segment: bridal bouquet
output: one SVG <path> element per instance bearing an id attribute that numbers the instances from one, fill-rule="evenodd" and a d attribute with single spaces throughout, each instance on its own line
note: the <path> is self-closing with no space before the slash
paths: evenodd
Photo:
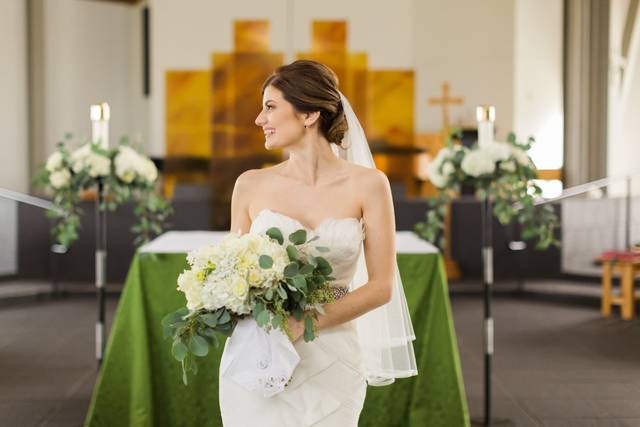
<path id="1" fill-rule="evenodd" d="M 208 354 L 209 346 L 218 347 L 217 333 L 230 337 L 240 320 L 251 316 L 259 327 L 267 331 L 275 329 L 287 334 L 287 342 L 290 346 L 291 331 L 288 326 L 288 317 L 293 314 L 298 321 L 304 317 L 304 339 L 311 342 L 315 337 L 313 318 L 324 313 L 322 305 L 335 299 L 330 287 L 332 268 L 325 258 L 311 255 L 308 250 L 310 243 L 316 240 L 317 236 L 307 241 L 307 233 L 303 228 L 290 234 L 286 246 L 280 229 L 272 227 L 263 235 L 249 233 L 242 235 L 230 233 L 217 245 L 206 246 L 190 252 L 186 258 L 190 267 L 178 276 L 178 290 L 184 292 L 187 306 L 165 316 L 162 321 L 164 339 L 173 338 L 172 355 L 182 364 L 183 382 L 187 385 L 187 372 L 197 373 L 196 357 L 203 357 Z M 328 248 L 315 245 L 317 252 L 327 252 Z"/>

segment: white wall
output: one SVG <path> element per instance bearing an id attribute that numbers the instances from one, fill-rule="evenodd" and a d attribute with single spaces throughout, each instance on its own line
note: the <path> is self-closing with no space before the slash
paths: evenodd
<path id="1" fill-rule="evenodd" d="M 636 16 L 636 25 L 631 40 L 628 60 L 621 81 L 618 72 L 620 63 L 621 43 L 623 30 L 627 11 L 628 1 L 616 2 L 612 0 L 610 17 L 611 32 L 610 36 L 611 59 L 609 95 L 609 137 L 607 165 L 609 176 L 620 176 L 630 174 L 640 174 L 640 164 L 637 159 L 640 152 L 640 88 L 640 16 Z M 612 193 L 621 195 L 624 191 L 624 184 L 613 188 Z M 633 184 L 635 194 L 640 194 L 640 180 L 636 179 Z"/>
<path id="2" fill-rule="evenodd" d="M 81 138 L 90 138 L 89 106 L 94 103 L 109 102 L 111 109 L 110 135 L 112 145 L 124 134 L 132 135 L 147 133 L 141 89 L 140 52 L 135 40 L 140 37 L 139 8 L 121 4 L 78 0 L 40 0 L 42 33 L 35 62 L 42 68 L 42 83 L 40 93 L 36 94 L 35 102 L 42 103 L 44 107 L 34 121 L 40 149 L 35 152 L 35 164 L 42 163 L 67 131 Z"/>
<path id="3" fill-rule="evenodd" d="M 29 182 L 28 171 L 28 150 L 27 97 L 28 93 L 27 64 L 27 15 L 26 2 L 22 0 L 3 0 L 0 4 L 0 65 L 0 127 L 1 131 L 0 140 L 0 187 L 22 192 L 27 191 Z"/>
<path id="4" fill-rule="evenodd" d="M 414 5 L 414 52 L 417 75 L 417 91 L 415 100 L 417 131 L 422 132 L 434 132 L 440 129 L 442 122 L 441 107 L 427 106 L 428 98 L 440 95 L 442 82 L 450 81 L 452 95 L 464 97 L 464 105 L 450 107 L 452 125 L 475 125 L 475 106 L 482 104 L 493 104 L 496 108 L 496 127 L 499 138 L 504 137 L 513 127 L 514 38 L 514 5 L 512 1 L 496 0 L 475 1 L 471 0 L 451 0 L 446 2 L 434 0 L 415 0 Z"/>
<path id="5" fill-rule="evenodd" d="M 563 163 L 563 2 L 555 0 L 517 0 L 515 4 L 514 105 L 514 131 L 522 140 L 532 134 L 537 141 L 530 153 L 536 165 L 543 169 L 559 169 Z"/>
<path id="6" fill-rule="evenodd" d="M 22 192 L 27 192 L 29 183 L 28 169 L 28 132 L 27 97 L 28 93 L 27 78 L 27 12 L 25 0 L 5 0 L 0 3 L 0 130 L 0 187 Z M 17 270 L 17 206 L 15 202 L 0 199 L 0 271 L 0 275 L 15 274 Z"/>

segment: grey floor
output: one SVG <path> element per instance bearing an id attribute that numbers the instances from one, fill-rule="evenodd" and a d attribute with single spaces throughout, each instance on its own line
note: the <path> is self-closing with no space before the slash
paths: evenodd
<path id="1" fill-rule="evenodd" d="M 640 321 L 624 322 L 615 318 L 601 319 L 594 299 L 590 304 L 563 303 L 532 296 L 525 297 L 499 296 L 494 301 L 496 332 L 494 371 L 494 416 L 509 419 L 515 426 L 640 426 Z M 93 344 L 94 336 L 95 300 L 89 297 L 74 296 L 66 299 L 46 301 L 26 301 L 0 306 L 0 426 L 80 426 L 86 413 L 96 374 Z M 482 413 L 483 367 L 481 326 L 482 306 L 480 298 L 468 292 L 453 293 L 452 302 L 467 396 L 472 417 L 480 417 Z M 108 306 L 109 320 L 113 315 L 117 300 L 111 297 Z"/>

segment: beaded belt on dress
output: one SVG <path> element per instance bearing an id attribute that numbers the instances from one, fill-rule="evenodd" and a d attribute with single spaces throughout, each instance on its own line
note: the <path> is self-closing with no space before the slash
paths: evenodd
<path id="1" fill-rule="evenodd" d="M 332 291 L 335 298 L 337 300 L 343 297 L 349 292 L 349 288 L 347 287 L 332 287 Z"/>

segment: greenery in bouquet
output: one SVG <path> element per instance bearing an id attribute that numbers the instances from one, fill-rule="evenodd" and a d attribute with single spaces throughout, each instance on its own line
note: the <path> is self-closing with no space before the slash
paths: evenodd
<path id="1" fill-rule="evenodd" d="M 310 250 L 317 237 L 307 240 L 307 231 L 301 228 L 290 234 L 286 243 L 279 227 L 272 227 L 262 235 L 229 233 L 219 244 L 202 247 L 189 253 L 187 259 L 189 266 L 178 278 L 178 289 L 185 294 L 186 306 L 165 316 L 162 321 L 164 339 L 172 338 L 172 355 L 182 364 L 183 382 L 187 384 L 187 372 L 197 373 L 196 357 L 207 356 L 210 347 L 218 347 L 217 333 L 230 337 L 239 319 L 252 315 L 258 326 L 268 330 L 278 328 L 292 338 L 288 323 L 289 316 L 293 316 L 300 322 L 304 317 L 304 338 L 306 342 L 315 339 L 317 331 L 314 321 L 319 314 L 324 314 L 323 305 L 334 301 L 335 297 L 330 287 L 332 268 L 324 257 L 312 255 Z M 328 248 L 321 246 L 313 246 L 318 253 L 327 252 Z"/>
<path id="2" fill-rule="evenodd" d="M 172 213 L 172 206 L 156 191 L 157 170 L 152 160 L 141 154 L 130 145 L 126 137 L 122 138 L 118 146 L 104 149 L 97 143 L 85 142 L 72 152 L 68 147 L 72 139 L 71 134 L 66 134 L 64 142 L 59 143 L 44 165 L 38 170 L 33 184 L 50 192 L 53 197 L 53 204 L 59 209 L 47 211 L 47 215 L 56 221 L 52 231 L 58 243 L 68 247 L 78 238 L 81 210 L 80 203 L 83 192 L 97 189 L 99 185 L 103 186 L 105 198 L 98 209 L 113 211 L 121 204 L 129 200 L 136 200 L 134 212 L 139 222 L 132 227 L 132 231 L 135 235 L 134 244 L 141 245 L 162 232 L 168 218 Z"/>
<path id="3" fill-rule="evenodd" d="M 560 245 L 554 234 L 560 221 L 550 205 L 535 206 L 534 202 L 541 197 L 542 191 L 535 181 L 538 177 L 536 168 L 527 153 L 535 141 L 531 136 L 526 142 L 518 142 L 515 133 L 510 133 L 506 142 L 492 142 L 481 146 L 477 143 L 469 149 L 453 142 L 454 138 L 460 138 L 459 131 L 454 131 L 448 139 L 445 147 L 440 150 L 428 168 L 429 178 L 438 190 L 438 195 L 430 201 L 431 208 L 426 215 L 426 221 L 415 224 L 415 231 L 423 238 L 435 244 L 442 250 L 449 243 L 444 240 L 443 232 L 448 206 L 451 200 L 459 194 L 463 187 L 472 188 L 478 197 L 483 198 L 488 197 L 493 207 L 493 212 L 502 224 L 508 224 L 515 218 L 522 226 L 522 237 L 527 240 L 537 239 L 536 249 L 545 249 L 552 245 Z"/>

